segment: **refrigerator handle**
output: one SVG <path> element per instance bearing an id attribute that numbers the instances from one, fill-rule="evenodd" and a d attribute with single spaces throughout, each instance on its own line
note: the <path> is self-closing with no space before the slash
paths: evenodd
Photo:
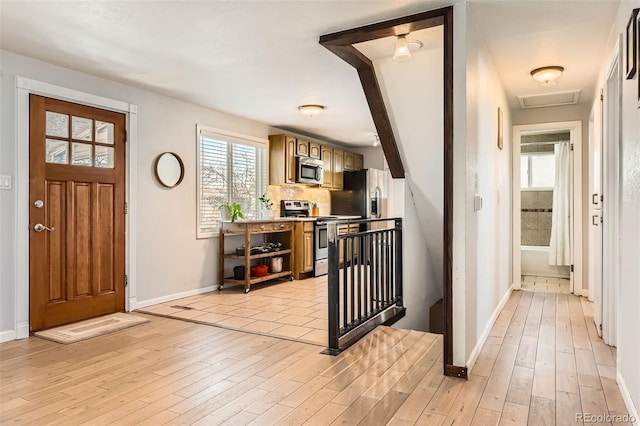
<path id="1" fill-rule="evenodd" d="M 380 203 L 382 197 L 382 192 L 379 186 L 377 186 L 374 191 L 375 195 L 375 197 L 372 201 L 372 215 L 374 215 L 374 210 L 375 210 L 375 217 L 377 218 L 381 218 L 382 216 L 381 208 Z M 373 205 L 375 202 L 375 209 L 374 208 L 373 210 Z"/>

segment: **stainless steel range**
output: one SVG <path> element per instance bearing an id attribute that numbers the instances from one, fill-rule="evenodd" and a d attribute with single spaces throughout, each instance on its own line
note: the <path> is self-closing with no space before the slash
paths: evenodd
<path id="1" fill-rule="evenodd" d="M 318 216 L 314 222 L 314 276 L 324 275 L 328 273 L 328 252 L 327 229 L 327 221 L 336 220 L 336 216 Z M 281 217 L 309 217 L 310 205 L 309 201 L 299 200 L 281 200 Z"/>
<path id="2" fill-rule="evenodd" d="M 328 249 L 327 226 L 328 221 L 337 219 L 334 217 L 318 217 L 315 222 L 314 227 L 314 276 L 324 275 L 328 273 Z"/>
<path id="3" fill-rule="evenodd" d="M 310 209 L 310 202 L 303 200 L 281 200 L 281 217 L 308 217 Z"/>

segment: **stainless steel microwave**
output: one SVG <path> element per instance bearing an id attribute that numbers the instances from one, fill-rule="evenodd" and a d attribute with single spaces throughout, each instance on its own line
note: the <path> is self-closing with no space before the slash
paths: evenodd
<path id="1" fill-rule="evenodd" d="M 322 160 L 306 157 L 296 156 L 296 182 L 306 184 L 315 184 L 319 185 L 323 184 L 323 166 L 324 164 Z"/>

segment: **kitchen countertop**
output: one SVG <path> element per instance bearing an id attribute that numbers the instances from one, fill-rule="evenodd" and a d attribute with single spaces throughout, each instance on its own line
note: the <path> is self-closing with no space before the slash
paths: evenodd
<path id="1" fill-rule="evenodd" d="M 251 219 L 247 220 L 241 219 L 235 221 L 234 224 L 253 223 L 257 223 L 280 222 L 291 222 L 300 221 L 305 222 L 310 221 L 314 221 L 318 219 L 318 217 L 309 216 L 311 217 L 282 217 L 262 219 Z M 335 215 L 337 220 L 346 220 L 361 219 L 357 216 Z M 231 220 L 226 220 L 222 223 L 231 223 Z M 327 217 L 325 216 L 319 216 L 322 217 Z"/>

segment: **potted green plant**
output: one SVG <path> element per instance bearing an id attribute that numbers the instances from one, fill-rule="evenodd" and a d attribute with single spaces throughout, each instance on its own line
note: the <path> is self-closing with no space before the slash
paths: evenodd
<path id="1" fill-rule="evenodd" d="M 273 203 L 268 197 L 266 192 L 265 192 L 257 199 L 261 202 L 262 209 L 266 211 L 264 216 L 269 218 L 273 218 L 275 216 L 275 212 L 272 210 L 273 204 Z"/>
<path id="2" fill-rule="evenodd" d="M 239 217 L 240 219 L 244 218 L 243 214 L 241 210 L 241 204 L 234 202 L 230 203 L 225 203 L 221 205 L 222 220 L 230 220 L 233 224 Z"/>

